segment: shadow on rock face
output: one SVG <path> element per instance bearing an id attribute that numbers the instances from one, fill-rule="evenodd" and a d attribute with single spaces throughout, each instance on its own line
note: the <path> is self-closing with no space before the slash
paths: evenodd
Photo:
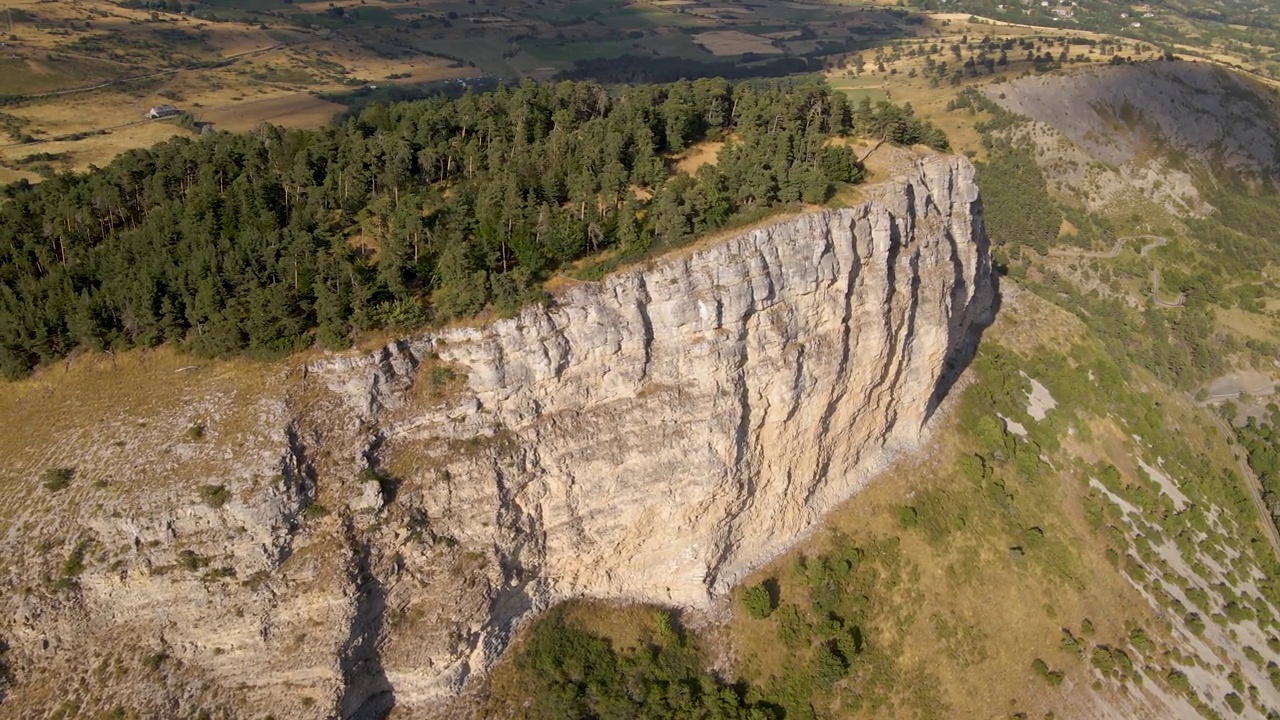
<path id="1" fill-rule="evenodd" d="M 383 631 L 386 607 L 386 592 L 383 585 L 370 571 L 369 550 L 366 546 L 358 559 L 359 586 L 356 612 L 352 622 L 351 632 L 341 655 L 341 665 L 344 681 L 344 691 L 340 704 L 340 717 L 344 720 L 384 720 L 395 705 L 394 689 L 386 675 L 382 662 L 378 643 Z"/>
<path id="2" fill-rule="evenodd" d="M 987 292 L 981 289 L 968 300 L 967 306 L 954 316 L 972 319 L 965 329 L 950 333 L 943 367 L 925 414 L 926 423 L 930 420 L 974 358 L 981 338 L 985 331 L 994 321 L 998 313 L 1001 300 L 999 284 L 1000 270 L 992 266 L 990 259 L 990 242 L 983 225 L 981 200 L 976 200 L 975 204 L 973 237 L 979 246 L 979 257 L 986 259 L 984 271 L 977 274 L 974 282 L 987 285 Z M 958 264 L 955 268 L 956 281 L 953 287 L 953 297 L 964 297 L 964 280 L 962 270 Z"/>

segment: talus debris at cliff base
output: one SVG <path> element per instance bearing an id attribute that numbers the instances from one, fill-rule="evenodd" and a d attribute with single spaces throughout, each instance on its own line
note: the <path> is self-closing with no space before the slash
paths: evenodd
<path id="1" fill-rule="evenodd" d="M 221 437 L 215 420 L 191 462 L 164 451 L 157 417 L 150 420 L 155 459 L 134 458 L 137 479 L 112 517 L 90 518 L 88 507 L 73 511 L 102 547 L 127 549 L 109 562 L 88 564 L 69 590 L 40 592 L 17 601 L 0 628 L 16 670 L 12 702 L 43 672 L 74 670 L 102 642 L 128 653 L 161 652 L 154 682 L 134 688 L 131 707 L 218 702 L 279 717 L 379 717 L 388 707 L 436 703 L 497 660 L 518 622 L 562 599 L 588 596 L 703 607 L 750 569 L 788 547 L 898 455 L 915 450 L 940 399 L 962 369 L 996 301 L 973 167 L 963 158 L 930 156 L 894 181 L 869 189 L 858 207 L 810 212 L 568 290 L 547 307 L 528 307 L 515 318 L 396 342 L 371 355 L 345 354 L 277 370 L 265 393 L 249 398 L 210 385 L 208 402 L 243 402 L 258 409 L 253 457 L 244 453 L 246 435 Z M 143 482 L 149 467 L 190 487 L 222 486 L 229 497 L 216 507 L 190 492 L 161 492 Z M 191 564 L 187 553 L 216 560 L 220 575 L 154 569 Z M 96 454 L 77 472 L 89 478 L 100 471 Z M 8 536 L 11 553 L 25 540 Z"/>

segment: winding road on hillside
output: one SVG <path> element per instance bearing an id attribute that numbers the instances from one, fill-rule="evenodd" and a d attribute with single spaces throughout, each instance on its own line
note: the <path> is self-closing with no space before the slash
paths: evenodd
<path id="1" fill-rule="evenodd" d="M 1243 389 L 1207 395 L 1198 402 L 1201 406 L 1223 400 L 1234 400 L 1238 399 L 1243 395 L 1258 397 L 1267 396 L 1274 394 L 1276 390 L 1275 384 L 1269 383 L 1253 389 Z"/>
<path id="2" fill-rule="evenodd" d="M 1113 247 L 1106 252 L 1057 249 L 1050 252 L 1056 255 L 1068 257 L 1075 257 L 1099 259 L 1113 259 L 1118 257 L 1123 248 L 1128 242 L 1138 240 L 1149 240 L 1140 250 L 1138 255 L 1145 259 L 1149 259 L 1148 253 L 1155 248 L 1161 247 L 1169 243 L 1168 237 L 1153 235 L 1137 235 L 1117 239 Z M 1186 293 L 1181 291 L 1174 301 L 1166 301 L 1161 298 L 1159 290 L 1159 268 L 1152 262 L 1151 282 L 1152 286 L 1151 296 L 1155 305 L 1159 307 L 1171 308 L 1184 306 L 1186 299 Z"/>
<path id="3" fill-rule="evenodd" d="M 1248 465 L 1247 458 L 1243 449 L 1236 440 L 1235 433 L 1227 422 L 1214 413 L 1213 409 L 1206 409 L 1213 422 L 1223 434 L 1230 445 L 1251 498 L 1259 514 L 1262 526 L 1276 556 L 1280 560 L 1280 534 L 1263 499 L 1261 483 Z"/>
<path id="4" fill-rule="evenodd" d="M 1249 466 L 1244 450 L 1236 440 L 1235 434 L 1229 425 L 1210 410 L 1206 411 L 1231 447 L 1240 472 L 1275 556 L 1280 560 L 1280 534 L 1262 495 L 1262 485 Z M 1136 240 L 1149 240 L 1138 252 L 1141 257 L 1149 259 L 1149 252 L 1168 243 L 1168 238 L 1154 235 L 1137 235 L 1118 239 L 1113 247 L 1106 252 L 1056 250 L 1054 254 L 1064 256 L 1109 259 L 1117 257 L 1127 243 Z M 1159 268 L 1152 262 L 1152 297 L 1154 304 L 1160 307 L 1179 307 L 1185 304 L 1185 293 L 1180 293 L 1172 303 L 1162 300 L 1159 294 Z"/>
<path id="5" fill-rule="evenodd" d="M 1248 465 L 1247 457 L 1239 444 L 1231 427 L 1211 410 L 1206 411 L 1231 447 L 1242 478 L 1257 512 L 1268 541 L 1276 557 L 1280 560 L 1280 533 L 1263 498 L 1261 483 Z M 1150 250 L 1169 244 L 1167 238 L 1155 235 L 1137 235 L 1118 239 L 1110 250 L 1104 252 L 1056 250 L 1054 255 L 1103 259 L 1116 258 L 1128 242 L 1136 240 L 1149 240 L 1138 252 L 1141 257 L 1148 259 Z M 1185 304 L 1186 294 L 1181 292 L 1173 302 L 1163 301 L 1159 294 L 1159 269 L 1152 261 L 1152 297 L 1154 304 L 1160 307 L 1179 307 Z"/>

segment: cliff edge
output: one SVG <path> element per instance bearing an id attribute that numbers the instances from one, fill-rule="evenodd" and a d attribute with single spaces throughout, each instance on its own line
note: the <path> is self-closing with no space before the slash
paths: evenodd
<path id="1" fill-rule="evenodd" d="M 54 708 L 58 696 L 40 684 L 55 674 L 143 663 L 152 678 L 129 689 L 92 679 L 79 694 L 81 704 L 105 707 L 231 707 L 283 717 L 381 717 L 392 705 L 423 706 L 451 694 L 498 657 L 518 622 L 562 599 L 587 596 L 705 607 L 743 575 L 804 535 L 898 455 L 917 448 L 940 401 L 963 367 L 994 307 L 994 287 L 973 167 L 960 157 L 924 157 L 906 175 L 871 189 L 859 206 L 803 214 L 565 291 L 545 306 L 529 306 L 515 318 L 398 341 L 371 355 L 343 354 L 277 368 L 250 394 L 197 375 L 186 381 L 182 406 L 128 411 L 129 444 L 157 450 L 121 461 L 104 452 L 76 456 L 77 502 L 45 504 L 0 538 L 11 557 L 47 541 L 39 528 L 61 527 L 61 544 L 9 566 L 0 634 L 12 679 L 6 706 Z M 30 457 L 1 472 L 8 500 L 42 493 L 34 473 L 55 454 L 33 443 Z M 199 441 L 170 439 L 191 404 L 211 407 Z M 94 477 L 114 477 L 110 508 L 94 510 Z M 160 468 L 200 494 L 147 484 Z M 79 546 L 81 567 L 67 575 L 57 565 Z M 220 431 L 218 418 L 242 418 L 236 432 Z"/>

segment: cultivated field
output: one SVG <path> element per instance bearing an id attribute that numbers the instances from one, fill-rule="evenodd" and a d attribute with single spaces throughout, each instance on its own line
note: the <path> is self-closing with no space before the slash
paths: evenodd
<path id="1" fill-rule="evenodd" d="M 732 56 L 750 53 L 767 54 L 778 54 L 784 52 L 774 45 L 770 39 L 738 31 L 708 31 L 695 36 L 695 42 L 713 54 L 719 56 Z"/>
<path id="2" fill-rule="evenodd" d="M 211 10 L 207 16 L 124 8 L 106 0 L 86 0 L 53 3 L 46 0 L 14 0 L 0 21 L 14 20 L 0 51 L 0 184 L 23 178 L 34 181 L 53 172 L 105 164 L 125 149 L 148 146 L 206 123 L 217 129 L 246 130 L 264 122 L 297 127 L 323 125 L 344 108 L 319 96 L 377 83 L 423 83 L 478 75 L 478 70 L 456 61 L 417 53 L 392 53 L 330 29 L 301 23 L 269 22 L 224 17 Z M 180 108 L 193 122 L 145 119 L 148 108 L 169 104 Z"/>
<path id="3" fill-rule="evenodd" d="M 23 178 L 35 181 L 54 172 L 104 164 L 123 150 L 147 145 L 210 123 L 214 129 L 245 130 L 264 122 L 295 127 L 322 125 L 343 108 L 334 98 L 367 86 L 406 85 L 421 93 L 443 80 L 486 76 L 506 78 L 571 76 L 612 82 L 664 81 L 680 74 L 776 73 L 766 63 L 789 60 L 788 72 L 825 67 L 831 80 L 855 99 L 910 101 L 918 112 L 935 118 L 963 149 L 977 149 L 977 138 L 966 120 L 944 112 L 951 93 L 948 78 L 926 74 L 926 60 L 950 61 L 956 70 L 964 60 L 946 55 L 952 44 L 972 45 L 985 37 L 1028 39 L 1056 55 L 1062 48 L 1048 39 L 1062 37 L 1121 45 L 1118 39 L 1081 31 L 1000 24 L 963 14 L 919 14 L 878 3 L 825 0 L 741 4 L 712 0 L 520 0 L 500 5 L 453 0 L 207 0 L 170 6 L 181 11 L 124 8 L 113 0 L 8 0 L 0 44 L 0 184 Z M 190 117 L 150 121 L 142 116 L 151 106 L 173 104 Z M 1030 70 L 1019 54 L 993 74 L 972 80 L 988 81 Z M 1105 62 L 1103 54 L 1074 44 L 1069 50 Z M 1138 58 L 1155 53 L 1151 45 L 1138 52 L 1126 46 L 1123 54 Z"/>

